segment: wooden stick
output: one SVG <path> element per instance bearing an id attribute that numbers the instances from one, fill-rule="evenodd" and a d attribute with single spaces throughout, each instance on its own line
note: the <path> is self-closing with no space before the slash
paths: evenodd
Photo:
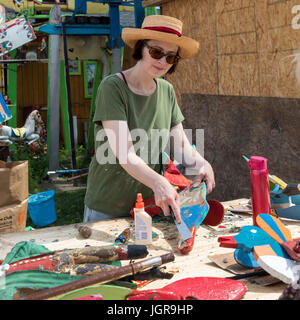
<path id="1" fill-rule="evenodd" d="M 20 298 L 17 300 L 41 300 L 51 298 L 65 293 L 71 291 L 88 286 L 92 285 L 105 283 L 111 281 L 116 280 L 128 275 L 133 275 L 139 272 L 146 270 L 150 268 L 174 261 L 175 257 L 173 253 L 170 253 L 152 258 L 138 262 L 134 263 L 112 270 L 89 276 L 85 278 L 69 283 L 65 284 L 52 288 L 46 289 Z"/>
<path id="2" fill-rule="evenodd" d="M 67 179 L 67 182 L 69 182 L 76 179 L 83 177 L 88 176 L 88 173 L 86 173 L 76 176 L 74 176 L 70 178 Z"/>

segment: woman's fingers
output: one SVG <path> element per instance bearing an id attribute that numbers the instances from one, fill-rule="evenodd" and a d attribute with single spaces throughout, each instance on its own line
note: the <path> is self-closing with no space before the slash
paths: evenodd
<path id="1" fill-rule="evenodd" d="M 162 208 L 163 211 L 165 216 L 170 216 L 171 214 L 170 208 L 173 212 L 175 218 L 178 223 L 181 223 L 180 204 L 179 195 L 171 185 L 167 189 L 163 194 L 159 192 L 158 191 L 155 198 L 156 200 L 156 205 Z"/>

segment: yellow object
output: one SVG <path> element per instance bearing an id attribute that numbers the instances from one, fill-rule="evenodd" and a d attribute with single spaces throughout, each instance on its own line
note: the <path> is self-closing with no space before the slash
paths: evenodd
<path id="1" fill-rule="evenodd" d="M 136 205 L 134 209 L 135 231 L 135 243 L 138 244 L 144 244 L 142 245 L 151 244 L 152 242 L 152 219 L 150 215 L 146 212 L 144 210 L 144 204 L 143 200 L 142 195 L 140 192 L 137 196 L 137 200 Z"/>
<path id="2" fill-rule="evenodd" d="M 26 128 L 22 127 L 23 128 L 11 128 L 15 136 L 19 137 L 21 141 L 22 139 L 23 141 L 23 139 L 26 133 Z"/>
<path id="3" fill-rule="evenodd" d="M 270 175 L 268 176 L 270 181 L 275 184 L 278 184 L 279 185 L 281 189 L 285 189 L 287 185 L 287 183 L 286 183 L 282 180 L 276 176 L 268 174 Z"/>

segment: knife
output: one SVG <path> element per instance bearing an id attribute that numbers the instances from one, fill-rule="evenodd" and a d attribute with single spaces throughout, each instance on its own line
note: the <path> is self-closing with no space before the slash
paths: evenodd
<path id="1" fill-rule="evenodd" d="M 184 241 L 189 239 L 192 238 L 192 234 L 191 232 L 183 220 L 181 220 L 181 224 L 177 223 L 174 213 L 171 207 L 169 205 L 170 212 L 173 218 L 177 228 L 179 232 L 181 237 Z"/>

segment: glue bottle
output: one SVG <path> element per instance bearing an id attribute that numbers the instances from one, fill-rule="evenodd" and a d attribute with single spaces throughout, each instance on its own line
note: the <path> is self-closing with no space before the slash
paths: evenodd
<path id="1" fill-rule="evenodd" d="M 250 168 L 251 193 L 252 202 L 253 220 L 253 225 L 257 226 L 256 219 L 257 215 L 264 213 L 269 214 L 271 213 L 270 204 L 270 191 L 268 177 L 267 163 L 267 159 L 262 157 L 256 156 L 251 156 L 247 166 Z"/>
<path id="2" fill-rule="evenodd" d="M 137 194 L 137 199 L 136 204 L 134 209 L 135 231 L 135 243 L 138 244 L 144 244 L 144 245 L 153 243 L 152 242 L 152 219 L 150 215 L 146 212 L 144 210 L 144 204 L 141 192 Z"/>

